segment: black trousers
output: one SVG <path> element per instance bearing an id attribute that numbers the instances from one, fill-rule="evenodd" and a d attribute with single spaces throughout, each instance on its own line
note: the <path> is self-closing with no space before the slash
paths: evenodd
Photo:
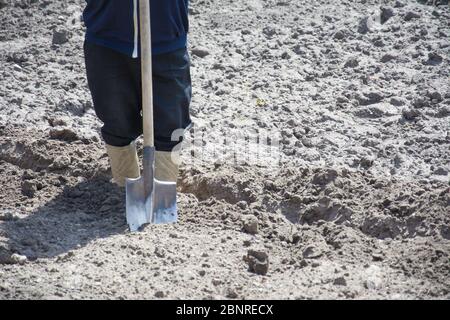
<path id="1" fill-rule="evenodd" d="M 91 43 L 85 41 L 84 48 L 86 69 L 89 88 L 91 93 L 96 114 L 104 124 L 101 130 L 103 139 L 107 144 L 115 146 L 126 146 L 142 134 L 141 97 L 141 72 L 140 59 L 134 59 L 111 49 Z M 157 151 L 171 151 L 182 139 L 179 134 L 174 140 L 172 136 L 175 131 L 186 129 L 191 123 L 189 108 L 192 93 L 189 56 L 186 48 L 172 52 L 153 56 L 153 87 L 155 146 Z"/>

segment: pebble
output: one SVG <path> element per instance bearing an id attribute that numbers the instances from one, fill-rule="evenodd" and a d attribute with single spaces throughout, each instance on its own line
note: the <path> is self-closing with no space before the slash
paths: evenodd
<path id="1" fill-rule="evenodd" d="M 335 279 L 334 278 L 333 284 L 339 286 L 346 286 L 347 284 L 347 282 L 345 278 L 343 277 L 339 277 Z"/>
<path id="2" fill-rule="evenodd" d="M 156 247 L 154 252 L 156 256 L 160 258 L 164 258 L 166 255 L 166 253 L 164 249 L 159 247 Z"/>
<path id="3" fill-rule="evenodd" d="M 245 201 L 243 200 L 236 203 L 236 204 L 240 209 L 244 210 L 248 208 L 248 203 Z"/>
<path id="4" fill-rule="evenodd" d="M 368 33 L 370 30 L 370 17 L 365 17 L 359 22 L 358 31 L 359 33 L 364 34 Z"/>
<path id="5" fill-rule="evenodd" d="M 22 194 L 30 198 L 34 197 L 35 193 L 37 190 L 36 182 L 35 184 L 34 182 L 29 180 L 26 180 L 22 182 L 21 185 Z"/>
<path id="6" fill-rule="evenodd" d="M 334 35 L 334 39 L 341 40 L 343 40 L 346 36 L 344 31 L 342 30 L 338 30 Z"/>
<path id="7" fill-rule="evenodd" d="M 358 94 L 356 98 L 358 100 L 359 104 L 363 106 L 368 105 L 374 104 L 379 102 L 383 100 L 383 95 L 381 92 L 375 91 L 368 91 L 370 92 L 365 92 L 362 94 Z"/>
<path id="8" fill-rule="evenodd" d="M 29 170 L 25 170 L 22 176 L 22 180 L 30 180 L 36 178 L 36 174 L 33 171 Z"/>
<path id="9" fill-rule="evenodd" d="M 355 67 L 359 66 L 359 62 L 358 58 L 354 57 L 353 57 L 351 58 L 350 58 L 345 62 L 344 67 L 347 68 L 357 68 Z"/>
<path id="10" fill-rule="evenodd" d="M 52 44 L 57 45 L 61 45 L 68 42 L 69 41 L 68 37 L 68 33 L 66 30 L 62 30 L 54 29 L 53 31 Z"/>
<path id="11" fill-rule="evenodd" d="M 244 257 L 244 260 L 248 263 L 249 271 L 259 275 L 265 275 L 268 273 L 269 265 L 269 257 L 267 253 L 267 252 L 260 250 L 249 249 L 247 253 L 247 256 Z"/>
<path id="12" fill-rule="evenodd" d="M 323 254 L 322 250 L 316 246 L 310 245 L 304 249 L 302 254 L 304 259 L 313 259 L 321 257 Z"/>
<path id="13" fill-rule="evenodd" d="M 390 100 L 390 104 L 394 106 L 404 106 L 406 104 L 406 100 L 402 98 L 398 97 L 392 97 Z"/>
<path id="14" fill-rule="evenodd" d="M 203 48 L 193 48 L 191 52 L 193 53 L 191 54 L 200 58 L 203 58 L 209 55 L 210 55 L 210 53 L 207 49 Z"/>
<path id="15" fill-rule="evenodd" d="M 382 261 L 384 260 L 384 256 L 383 254 L 378 252 L 374 252 L 373 254 L 372 252 L 372 257 L 373 261 Z"/>
<path id="16" fill-rule="evenodd" d="M 248 216 L 250 217 L 246 217 L 243 222 L 243 227 L 246 233 L 253 234 L 253 235 L 258 233 L 258 219 L 254 216 Z"/>
<path id="17" fill-rule="evenodd" d="M 377 290 L 381 288 L 383 284 L 383 281 L 381 277 L 381 268 L 375 265 L 369 265 L 366 270 L 365 269 L 364 276 L 365 278 L 363 282 L 366 289 L 373 290 Z"/>
<path id="18" fill-rule="evenodd" d="M 236 290 L 230 288 L 230 290 L 229 288 L 226 296 L 226 297 L 230 299 L 234 299 L 238 298 L 238 292 L 237 294 Z"/>
<path id="19" fill-rule="evenodd" d="M 68 168 L 71 162 L 69 157 L 64 155 L 60 155 L 55 158 L 53 162 L 49 167 L 51 169 L 55 170 L 59 170 Z"/>
<path id="20" fill-rule="evenodd" d="M 404 20 L 407 21 L 411 21 L 411 20 L 420 18 L 421 16 L 420 14 L 412 11 L 408 11 L 404 17 Z"/>
<path id="21" fill-rule="evenodd" d="M 12 263 L 17 264 L 23 265 L 24 264 L 28 261 L 28 259 L 25 255 L 13 254 L 12 253 L 11 258 Z"/>
<path id="22" fill-rule="evenodd" d="M 73 129 L 66 127 L 62 127 L 60 128 L 54 128 L 50 129 L 49 134 L 50 138 L 53 139 L 65 141 L 70 142 L 78 140 L 79 138 L 77 134 Z"/>
<path id="23" fill-rule="evenodd" d="M 426 65 L 433 65 L 431 66 L 437 65 L 443 62 L 443 58 L 439 53 L 435 52 L 430 52 L 428 55 L 428 60 L 426 61 L 425 62 Z"/>
<path id="24" fill-rule="evenodd" d="M 394 10 L 393 8 L 389 7 L 382 7 L 381 10 L 381 23 L 383 24 L 385 23 L 391 18 L 395 15 Z"/>
<path id="25" fill-rule="evenodd" d="M 404 119 L 409 120 L 413 120 L 420 116 L 422 114 L 417 109 L 411 108 L 404 108 L 402 111 L 402 115 Z"/>
<path id="26" fill-rule="evenodd" d="M 386 63 L 391 61 L 395 59 L 396 58 L 395 55 L 387 53 L 382 56 L 381 61 L 382 63 Z"/>

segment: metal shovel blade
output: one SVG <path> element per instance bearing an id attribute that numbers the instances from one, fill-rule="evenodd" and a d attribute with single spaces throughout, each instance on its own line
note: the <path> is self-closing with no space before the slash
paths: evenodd
<path id="1" fill-rule="evenodd" d="M 137 231 L 142 225 L 150 223 L 158 224 L 167 223 L 177 223 L 176 183 L 172 182 L 159 181 L 154 178 L 154 161 L 155 149 L 152 147 L 144 147 L 143 162 L 143 173 L 141 177 L 136 179 L 127 179 L 126 184 L 126 218 L 131 232 Z"/>

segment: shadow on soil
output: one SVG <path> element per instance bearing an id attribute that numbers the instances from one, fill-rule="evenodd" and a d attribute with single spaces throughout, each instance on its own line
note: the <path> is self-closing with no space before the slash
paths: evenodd
<path id="1" fill-rule="evenodd" d="M 40 258 L 51 258 L 84 246 L 95 239 L 108 237 L 112 235 L 125 233 L 127 229 L 125 217 L 125 195 L 124 190 L 117 187 L 104 178 L 94 178 L 88 181 L 70 187 L 66 186 L 61 193 L 31 213 L 26 218 L 5 220 L 0 226 L 0 230 L 8 239 L 7 246 L 11 252 L 26 255 L 31 261 Z"/>

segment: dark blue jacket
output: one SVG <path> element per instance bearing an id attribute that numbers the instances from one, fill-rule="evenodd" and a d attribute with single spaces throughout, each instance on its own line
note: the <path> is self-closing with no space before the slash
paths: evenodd
<path id="1" fill-rule="evenodd" d="M 83 14 L 83 18 L 86 28 L 86 40 L 100 45 L 108 47 L 133 57 L 139 56 L 138 15 L 138 0 L 86 0 L 87 4 Z M 151 6 L 152 46 L 153 54 L 160 54 L 176 50 L 186 46 L 186 42 L 188 29 L 188 0 L 150 0 Z"/>

